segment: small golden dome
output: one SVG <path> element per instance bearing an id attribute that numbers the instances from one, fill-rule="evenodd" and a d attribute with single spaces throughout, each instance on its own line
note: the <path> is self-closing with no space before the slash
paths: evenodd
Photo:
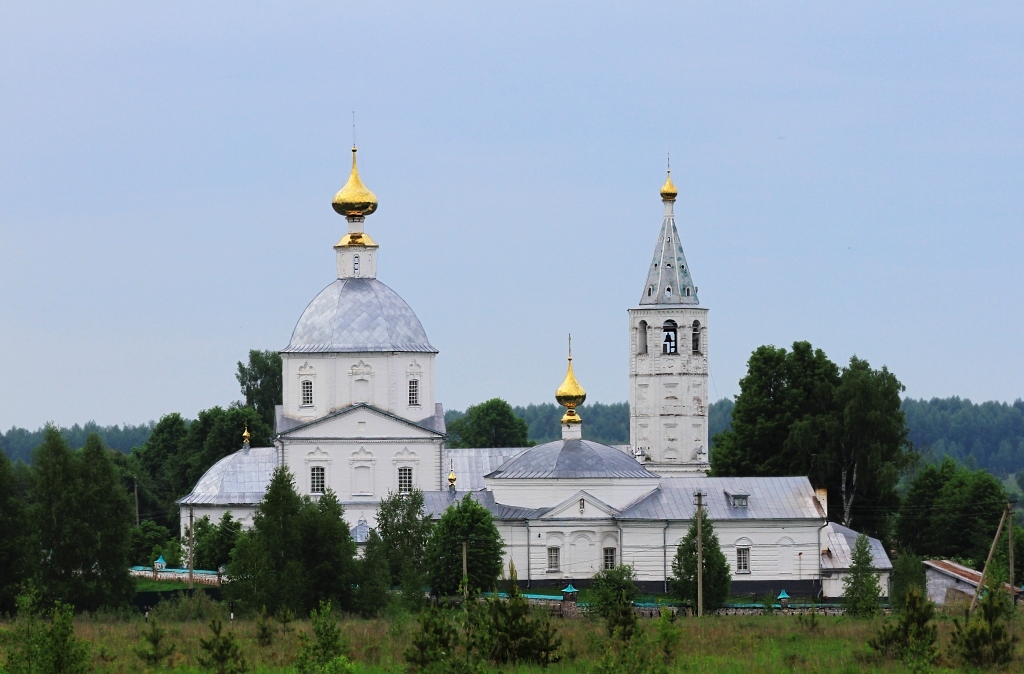
<path id="1" fill-rule="evenodd" d="M 352 152 L 352 169 L 348 180 L 342 189 L 333 197 L 333 209 L 340 214 L 348 217 L 355 216 L 365 216 L 373 213 L 377 209 L 378 203 L 376 197 L 362 182 L 358 172 L 356 156 L 357 148 L 353 145 Z"/>
<path id="2" fill-rule="evenodd" d="M 243 441 L 244 443 L 248 443 L 250 441 L 250 437 L 251 437 L 246 425 L 242 435 Z"/>
<path id="3" fill-rule="evenodd" d="M 671 171 L 667 170 L 667 178 L 660 191 L 660 194 L 663 200 L 670 201 L 675 201 L 678 194 L 678 192 L 674 184 L 671 179 Z"/>
<path id="4" fill-rule="evenodd" d="M 575 409 L 577 406 L 582 405 L 586 398 L 586 393 L 584 388 L 579 384 L 574 375 L 571 354 L 568 358 L 568 367 L 566 377 L 556 391 L 556 401 L 561 405 L 568 408 L 566 413 L 562 419 L 562 423 L 581 423 L 581 418 L 576 414 Z"/>
<path id="5" fill-rule="evenodd" d="M 450 486 L 454 486 L 457 480 L 456 476 L 453 470 L 449 474 L 448 478 L 448 482 Z"/>

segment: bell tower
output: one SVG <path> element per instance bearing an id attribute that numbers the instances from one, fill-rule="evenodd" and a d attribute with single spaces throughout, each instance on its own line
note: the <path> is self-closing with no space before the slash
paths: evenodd
<path id="1" fill-rule="evenodd" d="M 674 221 L 674 206 L 678 193 L 669 176 L 660 191 L 664 210 L 663 221 L 639 305 L 628 310 L 630 335 L 630 441 L 634 455 L 651 471 L 665 476 L 704 475 L 709 470 L 708 435 L 708 309 L 701 307 Z"/>

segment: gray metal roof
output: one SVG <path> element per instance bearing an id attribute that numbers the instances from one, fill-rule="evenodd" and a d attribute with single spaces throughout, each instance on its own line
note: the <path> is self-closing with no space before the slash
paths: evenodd
<path id="1" fill-rule="evenodd" d="M 657 478 L 632 457 L 612 447 L 591 441 L 574 439 L 553 441 L 531 448 L 512 458 L 485 477 L 496 479 L 519 479 L 554 478 L 561 479 L 584 478 Z"/>
<path id="2" fill-rule="evenodd" d="M 692 520 L 696 510 L 694 493 L 699 489 L 704 493 L 709 519 L 716 520 L 824 519 L 811 485 L 807 477 L 738 477 L 722 478 L 700 477 L 662 477 L 659 489 L 623 510 L 620 519 L 677 520 Z M 746 507 L 734 507 L 727 494 L 744 493 L 749 494 Z"/>
<path id="3" fill-rule="evenodd" d="M 262 500 L 277 465 L 277 450 L 273 446 L 240 450 L 223 458 L 206 471 L 190 494 L 178 500 L 178 504 L 253 505 Z"/>
<path id="4" fill-rule="evenodd" d="M 497 519 L 508 520 L 534 519 L 550 509 L 542 508 L 537 509 L 512 506 L 496 503 L 492 492 L 484 490 L 476 491 L 434 491 L 424 492 L 424 513 L 437 520 L 449 506 L 468 495 L 489 510 Z"/>
<path id="5" fill-rule="evenodd" d="M 461 491 L 476 491 L 485 487 L 484 476 L 496 470 L 510 459 L 530 449 L 525 447 L 514 448 L 446 448 L 442 469 L 445 479 L 450 469 L 454 471 L 457 478 L 457 488 Z"/>
<path id="6" fill-rule="evenodd" d="M 642 305 L 698 305 L 697 292 L 690 274 L 674 219 L 674 215 L 665 215 L 640 303 Z"/>
<path id="7" fill-rule="evenodd" d="M 828 549 L 821 556 L 821 565 L 823 569 L 847 570 L 852 567 L 852 553 L 860 533 L 831 521 L 822 533 L 823 550 Z M 889 570 L 893 568 L 881 542 L 877 539 L 868 537 L 872 559 L 872 568 L 880 570 Z"/>
<path id="8" fill-rule="evenodd" d="M 336 280 L 319 293 L 307 307 L 295 327 L 289 344 L 283 353 L 308 352 L 380 352 L 385 351 L 438 353 L 430 344 L 420 321 L 406 302 L 390 288 L 376 279 L 368 278 L 350 278 Z"/>

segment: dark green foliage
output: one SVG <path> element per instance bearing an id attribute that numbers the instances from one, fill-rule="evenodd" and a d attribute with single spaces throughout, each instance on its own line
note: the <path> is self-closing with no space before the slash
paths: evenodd
<path id="1" fill-rule="evenodd" d="M 425 589 L 427 585 L 426 577 L 420 567 L 412 564 L 404 564 L 399 586 L 401 603 L 405 610 L 415 613 L 421 610 L 425 601 Z"/>
<path id="2" fill-rule="evenodd" d="M 342 637 L 341 631 L 331 605 L 329 601 L 320 603 L 319 607 L 310 612 L 312 627 L 312 638 L 304 634 L 300 636 L 301 644 L 301 649 L 296 665 L 299 674 L 318 674 L 329 664 L 341 657 L 347 658 L 350 654 L 348 645 Z"/>
<path id="3" fill-rule="evenodd" d="M 1008 594 L 989 580 L 983 588 L 977 611 L 961 620 L 955 620 L 951 646 L 952 656 L 967 664 L 977 666 L 985 666 L 1005 664 L 1012 660 L 1014 647 L 1017 639 L 1009 633 L 1005 618 L 1009 601 Z"/>
<path id="4" fill-rule="evenodd" d="M 233 633 L 229 631 L 225 632 L 221 620 L 215 618 L 210 622 L 211 638 L 200 640 L 201 652 L 198 659 L 202 667 L 211 670 L 217 674 L 240 674 L 248 670 L 239 645 Z"/>
<path id="5" fill-rule="evenodd" d="M 32 552 L 35 547 L 28 519 L 28 510 L 23 489 L 15 473 L 14 467 L 5 454 L 0 453 L 0 533 L 0 604 L 0 614 L 9 614 L 14 612 L 16 599 L 21 585 L 29 578 L 33 570 L 33 560 Z"/>
<path id="6" fill-rule="evenodd" d="M 748 373 L 740 382 L 741 393 L 736 399 L 732 414 L 731 429 L 714 437 L 715 451 L 711 456 L 714 475 L 754 476 L 807 475 L 812 473 L 812 456 L 783 451 L 794 424 L 809 417 L 827 414 L 832 408 L 833 391 L 840 381 L 839 368 L 829 360 L 821 349 L 814 350 L 808 342 L 794 342 L 791 352 L 771 346 L 758 346 L 748 361 Z"/>
<path id="7" fill-rule="evenodd" d="M 467 541 L 468 590 L 472 593 L 494 589 L 501 570 L 503 542 L 489 511 L 467 494 L 446 510 L 435 527 L 427 546 L 426 565 L 429 585 L 434 596 L 450 596 L 458 593 L 462 582 L 462 542 Z"/>
<path id="8" fill-rule="evenodd" d="M 1007 496 L 1000 482 L 987 472 L 958 466 L 948 457 L 937 465 L 926 465 L 919 469 L 910 482 L 897 517 L 897 536 L 902 547 L 916 554 L 935 557 L 968 559 L 980 564 L 985 558 L 995 533 Z"/>
<path id="9" fill-rule="evenodd" d="M 136 649 L 136 653 L 141 660 L 148 665 L 154 667 L 160 666 L 175 650 L 175 644 L 164 644 L 166 632 L 155 618 L 149 618 L 147 627 L 141 634 L 145 646 Z"/>
<path id="10" fill-rule="evenodd" d="M 404 654 L 407 661 L 415 672 L 423 671 L 435 663 L 453 660 L 460 643 L 460 636 L 456 625 L 449 619 L 448 615 L 435 604 L 431 604 L 429 608 L 421 613 L 418 619 L 419 629 L 412 637 L 410 646 Z"/>
<path id="11" fill-rule="evenodd" d="M 70 605 L 57 602 L 50 614 L 49 625 L 38 610 L 37 599 L 33 591 L 29 590 L 17 597 L 18 615 L 8 640 L 6 670 L 10 674 L 83 674 L 89 670 L 87 645 L 75 637 L 73 625 L 73 611 Z"/>
<path id="12" fill-rule="evenodd" d="M 658 643 L 653 643 L 648 634 L 641 629 L 632 639 L 610 639 L 602 644 L 603 652 L 601 660 L 593 670 L 594 674 L 666 674 L 668 670 L 664 662 L 664 652 Z"/>
<path id="13" fill-rule="evenodd" d="M 891 603 L 894 609 L 902 611 L 904 599 L 909 591 L 913 589 L 923 593 L 926 589 L 925 567 L 922 562 L 923 558 L 909 553 L 901 553 L 893 561 L 893 570 L 891 576 Z"/>
<path id="14" fill-rule="evenodd" d="M 376 530 L 371 530 L 366 544 L 364 556 L 358 563 L 357 573 L 359 580 L 359 585 L 355 593 L 355 610 L 364 617 L 373 617 L 385 611 L 390 601 L 391 578 L 388 561 L 388 552 Z"/>
<path id="15" fill-rule="evenodd" d="M 165 527 L 161 526 L 150 520 L 143 520 L 140 525 L 132 527 L 129 534 L 130 562 L 133 565 L 151 566 L 157 556 L 152 555 L 153 551 L 164 546 L 170 538 L 170 531 Z"/>
<path id="16" fill-rule="evenodd" d="M 866 535 L 861 534 L 857 537 L 852 555 L 852 562 L 850 570 L 843 580 L 844 590 L 844 606 L 846 614 L 856 617 L 869 617 L 877 613 L 881 609 L 880 588 L 877 574 L 874 569 L 869 540 Z"/>
<path id="17" fill-rule="evenodd" d="M 663 606 L 660 611 L 659 618 L 656 627 L 656 643 L 661 654 L 663 662 L 667 667 L 674 662 L 681 638 L 680 632 L 676 623 L 676 614 L 670 609 Z"/>
<path id="18" fill-rule="evenodd" d="M 452 447 L 528 447 L 528 425 L 524 420 L 514 415 L 511 405 L 499 398 L 494 398 L 482 403 L 468 407 L 464 415 L 451 423 L 447 428 L 449 439 L 448 444 Z"/>
<path id="19" fill-rule="evenodd" d="M 268 615 L 265 605 L 255 619 L 257 645 L 264 647 L 272 646 L 275 630 L 273 622 Z"/>
<path id="20" fill-rule="evenodd" d="M 424 514 L 424 499 L 422 491 L 414 488 L 410 493 L 389 492 L 381 502 L 376 514 L 377 524 L 376 528 L 383 550 L 381 555 L 389 571 L 389 587 L 400 584 L 403 571 L 408 565 L 418 569 L 423 567 L 426 548 L 434 521 Z"/>
<path id="21" fill-rule="evenodd" d="M 38 583 L 43 596 L 49 601 L 64 600 L 81 609 L 94 610 L 100 607 L 121 605 L 129 601 L 134 587 L 129 574 L 129 534 L 132 514 L 127 494 L 119 482 L 107 450 L 96 434 L 88 437 L 84 449 L 73 453 L 57 430 L 51 426 L 46 429 L 44 443 L 36 450 L 34 480 L 31 495 L 33 503 L 32 520 L 43 554 L 38 569 Z"/>
<path id="22" fill-rule="evenodd" d="M 909 663 L 931 664 L 937 657 L 937 626 L 931 622 L 934 615 L 934 607 L 918 586 L 910 586 L 900 601 L 903 608 L 896 621 L 887 621 L 869 642 L 869 646 L 888 658 L 903 660 Z"/>
<path id="23" fill-rule="evenodd" d="M 146 442 L 154 426 L 154 422 L 135 425 L 130 424 L 106 426 L 101 426 L 90 420 L 83 425 L 75 424 L 70 427 L 61 427 L 57 429 L 73 448 L 81 448 L 90 434 L 97 434 L 104 445 L 119 452 L 126 453 Z M 4 453 L 13 461 L 30 462 L 34 449 L 44 442 L 45 427 L 32 431 L 23 428 L 13 427 L 5 433 L 0 433 L 0 453 Z"/>
<path id="24" fill-rule="evenodd" d="M 728 596 L 731 585 L 731 571 L 724 554 L 720 548 L 717 536 L 706 510 L 702 510 L 703 572 L 703 607 L 706 612 L 715 610 L 723 604 Z M 696 517 L 691 523 L 686 535 L 678 547 L 672 565 L 672 576 L 670 580 L 671 594 L 681 601 L 689 602 L 695 611 L 697 606 L 697 522 Z"/>
<path id="25" fill-rule="evenodd" d="M 594 576 L 590 590 L 589 611 L 605 621 L 609 635 L 619 634 L 623 638 L 631 638 L 639 626 L 633 612 L 633 602 L 638 592 L 635 582 L 633 567 L 629 565 L 621 565 L 611 569 L 601 571 Z"/>
<path id="26" fill-rule="evenodd" d="M 275 351 L 265 350 L 249 350 L 248 365 L 238 361 L 236 378 L 241 387 L 246 406 L 254 409 L 268 427 L 273 428 L 275 423 L 275 406 L 282 403 L 283 388 L 282 369 L 282 360 L 280 354 Z"/>
<path id="27" fill-rule="evenodd" d="M 284 608 L 304 614 L 322 601 L 332 602 L 343 610 L 351 610 L 353 603 L 352 587 L 355 582 L 355 545 L 343 517 L 343 508 L 332 491 L 328 490 L 315 501 L 296 493 L 292 474 L 284 466 L 275 471 L 266 493 L 254 514 L 252 529 L 239 535 L 228 568 L 234 580 L 225 588 L 228 596 L 239 600 L 251 610 L 263 605 L 275 614 Z"/>
<path id="28" fill-rule="evenodd" d="M 910 431 L 910 439 L 916 447 L 925 449 L 937 458 L 948 456 L 960 463 L 986 469 L 995 474 L 1006 475 L 1019 470 L 1024 463 L 1024 400 L 1019 399 L 1011 404 L 993 401 L 975 404 L 969 400 L 954 397 L 945 399 L 917 400 L 905 399 L 902 405 Z"/>
<path id="29" fill-rule="evenodd" d="M 715 449 L 713 438 L 722 433 L 731 429 L 732 423 L 732 416 L 735 403 L 732 399 L 727 398 L 723 398 L 710 404 L 708 408 L 708 429 L 711 439 L 711 450 Z"/>
<path id="30" fill-rule="evenodd" d="M 509 568 L 508 599 L 502 599 L 496 596 L 488 600 L 486 616 L 487 620 L 486 637 L 488 656 L 491 661 L 498 664 L 532 663 L 544 666 L 558 661 L 561 641 L 545 609 L 533 610 L 528 601 L 519 590 L 515 566 L 510 562 Z"/>
<path id="31" fill-rule="evenodd" d="M 627 402 L 610 404 L 590 403 L 577 408 L 585 422 L 583 426 L 583 438 L 607 444 L 629 444 L 629 408 Z M 524 446 L 542 443 L 561 438 L 560 421 L 565 409 L 553 403 L 544 403 L 511 407 L 513 414 L 527 423 L 529 440 Z M 453 423 L 466 415 L 462 411 L 450 410 L 445 412 L 445 419 L 450 431 Z M 712 419 L 712 429 L 714 427 L 717 417 Z"/>
<path id="32" fill-rule="evenodd" d="M 878 515 L 880 508 L 895 509 L 899 503 L 896 487 L 900 476 L 913 461 L 900 399 L 903 386 L 887 369 L 873 370 L 867 362 L 854 356 L 841 372 L 820 349 L 814 350 L 808 342 L 794 342 L 792 352 L 770 346 L 758 347 L 748 362 L 748 373 L 740 383 L 741 392 L 732 411 L 732 428 L 714 437 L 715 449 L 711 456 L 713 473 L 722 476 L 738 475 L 755 476 L 808 475 L 814 484 L 831 485 L 829 498 L 837 501 L 829 508 L 846 527 L 857 521 L 858 528 L 886 539 L 890 522 Z"/>
<path id="33" fill-rule="evenodd" d="M 242 530 L 241 522 L 233 518 L 230 511 L 224 513 L 217 524 L 212 524 L 207 516 L 197 521 L 195 525 L 195 568 L 207 570 L 218 570 L 221 566 L 225 566 L 229 563 L 231 553 Z"/>

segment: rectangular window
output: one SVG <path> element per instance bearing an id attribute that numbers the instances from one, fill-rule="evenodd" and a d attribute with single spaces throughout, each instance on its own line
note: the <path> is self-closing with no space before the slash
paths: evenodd
<path id="1" fill-rule="evenodd" d="M 410 467 L 402 467 L 398 469 L 398 489 L 399 493 L 408 493 L 412 491 L 413 483 L 413 469 Z"/>
<path id="2" fill-rule="evenodd" d="M 409 381 L 408 395 L 409 405 L 412 406 L 419 406 L 419 399 L 418 380 L 413 379 Z"/>
<path id="3" fill-rule="evenodd" d="M 603 548 L 603 562 L 605 570 L 610 570 L 615 568 L 616 564 L 616 548 Z"/>
<path id="4" fill-rule="evenodd" d="M 321 466 L 314 466 L 311 468 L 310 481 L 310 491 L 314 494 L 322 494 L 325 490 L 325 467 Z"/>
<path id="5" fill-rule="evenodd" d="M 558 571 L 560 568 L 560 547 L 547 547 L 548 569 L 550 571 Z"/>
<path id="6" fill-rule="evenodd" d="M 313 384 L 311 380 L 303 380 L 301 384 L 301 406 L 313 406 Z"/>
<path id="7" fill-rule="evenodd" d="M 750 548 L 746 547 L 736 549 L 736 569 L 737 573 L 750 573 Z"/>

